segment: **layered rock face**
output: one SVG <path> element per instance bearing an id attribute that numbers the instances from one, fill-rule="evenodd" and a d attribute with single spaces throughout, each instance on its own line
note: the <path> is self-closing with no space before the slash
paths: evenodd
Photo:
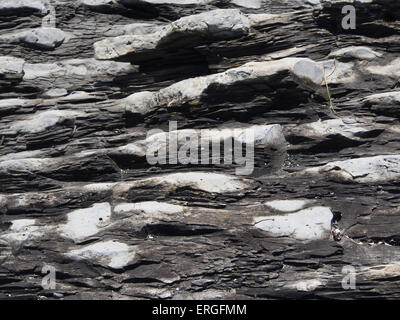
<path id="1" fill-rule="evenodd" d="M 78 0 L 1 0 L 0 7 L 0 299 L 251 299 L 400 298 L 400 202 L 399 189 L 400 167 L 400 3 L 396 0 L 347 1 L 291 0 Z M 218 155 L 228 155 L 223 143 L 239 144 L 241 156 L 250 149 L 251 163 L 215 161 L 210 152 L 198 155 L 198 144 L 210 151 L 208 141 L 218 141 Z M 343 6 L 354 5 L 357 20 L 355 29 L 343 29 Z M 55 270 L 55 288 L 43 284 L 44 270 Z M 169 152 L 174 140 L 179 151 L 177 155 Z M 347 286 L 349 277 L 354 277 L 354 286 Z M 243 166 L 251 164 L 251 170 L 243 171 Z M 151 161 L 151 155 L 165 161 Z"/>

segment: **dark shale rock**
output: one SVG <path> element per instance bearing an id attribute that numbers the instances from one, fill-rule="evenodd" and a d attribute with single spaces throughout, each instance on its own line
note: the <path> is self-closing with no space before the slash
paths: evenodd
<path id="1" fill-rule="evenodd" d="M 8 299 L 344 299 L 399 298 L 400 264 L 400 196 L 399 189 L 400 167 L 400 2 L 396 0 L 352 1 L 299 0 L 89 0 L 73 1 L 51 0 L 1 0 L 0 7 L 0 299 Z M 213 163 L 209 153 L 203 163 L 149 163 L 148 152 L 171 159 L 168 147 L 175 141 L 180 148 L 190 139 L 189 147 L 208 140 L 254 147 L 254 170 L 248 175 L 237 174 L 243 163 Z M 355 30 L 342 29 L 343 5 L 355 5 L 358 23 Z M 56 268 L 56 290 L 42 288 L 43 265 Z M 347 290 L 342 286 L 343 268 L 351 266 L 356 274 L 356 289 Z M 177 121 L 170 136 L 171 121 Z"/>

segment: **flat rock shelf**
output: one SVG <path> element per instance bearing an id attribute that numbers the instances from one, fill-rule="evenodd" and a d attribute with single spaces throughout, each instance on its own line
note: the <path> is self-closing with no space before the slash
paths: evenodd
<path id="1" fill-rule="evenodd" d="M 345 1 L 299 0 L 0 0 L 0 299 L 400 299 L 400 2 L 396 0 Z M 253 170 L 246 175 L 238 174 L 238 164 L 215 163 L 207 152 L 204 163 L 149 163 L 148 154 L 161 146 L 168 161 L 175 156 L 168 152 L 172 137 L 179 147 L 201 135 L 199 143 L 211 138 L 221 142 L 231 141 L 254 147 Z M 356 29 L 343 29 L 343 8 L 347 5 L 355 7 Z M 56 287 L 43 286 L 43 271 L 54 267 Z M 350 289 L 342 284 L 350 266 L 356 285 Z"/>

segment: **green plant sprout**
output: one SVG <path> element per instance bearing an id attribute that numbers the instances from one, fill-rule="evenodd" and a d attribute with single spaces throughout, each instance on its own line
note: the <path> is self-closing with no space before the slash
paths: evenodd
<path id="1" fill-rule="evenodd" d="M 325 67 L 324 70 L 324 80 L 326 88 L 329 101 L 329 107 L 333 114 L 337 116 L 339 116 L 335 110 L 334 108 L 332 99 L 328 83 L 328 79 L 333 75 L 337 68 L 337 62 L 335 58 L 334 60 L 334 68 L 332 72 L 327 76 L 326 77 L 325 71 Z"/>

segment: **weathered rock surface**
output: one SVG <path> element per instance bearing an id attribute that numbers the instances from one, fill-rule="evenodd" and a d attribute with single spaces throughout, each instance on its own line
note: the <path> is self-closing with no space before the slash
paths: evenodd
<path id="1" fill-rule="evenodd" d="M 4 0 L 0 5 L 0 13 L 4 14 L 8 14 L 14 12 L 19 13 L 30 12 L 35 13 L 37 12 L 41 13 L 45 11 L 45 5 L 43 1 L 41 0 Z"/>
<path id="2" fill-rule="evenodd" d="M 21 43 L 36 49 L 52 50 L 61 45 L 65 39 L 65 34 L 63 31 L 56 28 L 38 28 L 36 29 L 20 32 L 13 34 L 0 37 L 0 42 L 11 43 Z"/>
<path id="3" fill-rule="evenodd" d="M 299 0 L 139 0 L 1 0 L 0 7 L 0 299 L 287 299 L 400 298 L 400 223 L 400 82 L 400 3 L 396 0 L 351 1 Z M 214 161 L 210 153 L 189 158 L 188 152 L 211 141 L 218 142 L 218 150 L 225 156 L 227 141 L 253 151 L 254 169 L 248 174 L 239 174 L 245 163 Z M 357 29 L 342 30 L 343 5 L 356 6 Z M 56 290 L 42 288 L 43 265 L 56 268 Z M 343 267 L 353 266 L 356 274 L 356 289 L 346 290 L 342 287 Z M 169 148 L 174 143 L 183 150 L 180 156 L 184 163 L 175 162 Z M 149 153 L 165 161 L 151 163 Z"/>
<path id="4" fill-rule="evenodd" d="M 250 29 L 250 23 L 247 17 L 242 14 L 240 10 L 227 9 L 225 10 L 216 10 L 182 18 L 167 25 L 156 32 L 143 35 L 131 35 L 108 39 L 95 43 L 94 47 L 95 51 L 95 57 L 102 60 L 109 59 L 120 59 L 124 58 L 133 63 L 139 63 L 145 59 L 149 59 L 154 51 L 159 55 L 169 54 L 163 50 L 175 50 L 180 47 L 185 46 L 191 46 L 215 39 L 230 39 L 239 37 L 247 34 Z"/>

